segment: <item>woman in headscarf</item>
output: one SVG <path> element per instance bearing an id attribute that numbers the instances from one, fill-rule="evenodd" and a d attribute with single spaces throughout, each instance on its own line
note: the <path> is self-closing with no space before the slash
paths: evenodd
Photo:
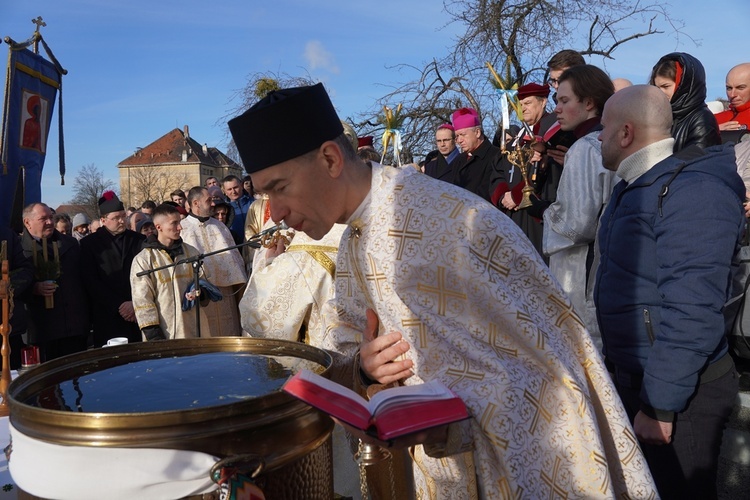
<path id="1" fill-rule="evenodd" d="M 671 53 L 662 57 L 653 68 L 649 83 L 657 87 L 664 92 L 670 100 L 673 116 L 672 135 L 675 139 L 674 153 L 691 145 L 696 145 L 702 148 L 721 144 L 718 125 L 714 116 L 705 103 L 707 93 L 704 67 L 696 58 L 686 53 Z"/>

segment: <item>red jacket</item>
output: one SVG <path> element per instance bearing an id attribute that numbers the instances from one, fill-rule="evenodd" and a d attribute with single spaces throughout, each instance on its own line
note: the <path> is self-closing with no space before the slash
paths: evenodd
<path id="1" fill-rule="evenodd" d="M 750 101 L 742 105 L 735 107 L 730 106 L 729 110 L 721 112 L 715 115 L 715 116 L 719 125 L 730 121 L 738 121 L 739 123 L 750 127 Z"/>

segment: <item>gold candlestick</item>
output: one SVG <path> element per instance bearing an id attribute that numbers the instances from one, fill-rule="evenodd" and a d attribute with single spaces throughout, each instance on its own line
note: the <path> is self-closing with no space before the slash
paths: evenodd
<path id="1" fill-rule="evenodd" d="M 534 191 L 534 188 L 531 184 L 529 179 L 530 175 L 530 161 L 534 154 L 531 144 L 523 144 L 510 151 L 505 151 L 509 162 L 520 170 L 524 183 L 522 200 L 518 207 L 520 209 L 526 208 L 532 205 L 531 199 L 531 195 Z"/>

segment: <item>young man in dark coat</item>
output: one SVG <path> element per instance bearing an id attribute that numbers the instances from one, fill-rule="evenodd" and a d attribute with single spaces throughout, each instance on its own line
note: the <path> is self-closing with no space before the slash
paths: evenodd
<path id="1" fill-rule="evenodd" d="M 81 258 L 79 243 L 73 238 L 60 233 L 54 228 L 52 211 L 45 203 L 32 203 L 23 210 L 23 222 L 25 227 L 22 237 L 22 244 L 25 256 L 34 260 L 35 255 L 37 269 L 42 263 L 45 252 L 50 262 L 56 262 L 55 254 L 59 255 L 59 265 L 51 265 L 60 273 L 47 279 L 37 276 L 32 287 L 32 295 L 27 302 L 28 320 L 28 343 L 39 346 L 41 361 L 48 361 L 66 355 L 86 350 L 89 330 L 89 308 L 80 274 Z M 52 297 L 51 308 L 46 302 L 46 297 Z M 43 247 L 45 243 L 47 247 L 46 252 Z"/>
<path id="2" fill-rule="evenodd" d="M 112 337 L 127 337 L 130 342 L 142 341 L 141 333 L 136 322 L 130 285 L 130 272 L 133 259 L 140 251 L 145 236 L 126 228 L 126 218 L 123 204 L 112 191 L 106 191 L 99 200 L 99 207 L 101 226 L 97 231 L 81 241 L 82 266 L 82 274 L 87 293 L 92 305 L 93 338 L 94 346 L 102 346 Z"/>

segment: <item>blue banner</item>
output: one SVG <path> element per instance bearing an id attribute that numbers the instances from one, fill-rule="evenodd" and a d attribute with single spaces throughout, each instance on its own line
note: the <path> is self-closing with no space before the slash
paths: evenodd
<path id="1" fill-rule="evenodd" d="M 50 128 L 56 94 L 61 82 L 61 76 L 53 63 L 27 49 L 15 50 L 11 48 L 8 66 L 0 148 L 0 158 L 2 170 L 0 174 L 0 224 L 9 225 L 13 208 L 41 201 L 41 178 L 47 147 L 47 139 Z M 18 177 L 23 171 L 23 178 Z"/>

